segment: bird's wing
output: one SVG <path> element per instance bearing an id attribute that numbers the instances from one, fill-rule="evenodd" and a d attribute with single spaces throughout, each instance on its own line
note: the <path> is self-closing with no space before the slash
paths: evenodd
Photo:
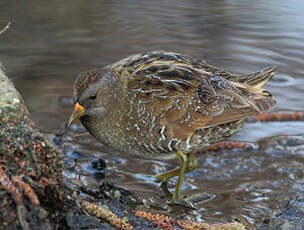
<path id="1" fill-rule="evenodd" d="M 169 133 L 172 137 L 178 136 L 178 138 L 186 137 L 198 129 L 214 126 L 246 118 L 246 117 L 257 114 L 272 107 L 275 103 L 269 94 L 264 94 L 263 90 L 231 81 L 198 68 L 195 68 L 187 63 L 162 60 L 151 61 L 150 64 L 142 66 L 135 71 L 128 75 L 127 91 L 129 95 L 129 100 L 138 108 L 143 107 L 151 112 L 153 116 L 160 120 L 170 128 Z"/>

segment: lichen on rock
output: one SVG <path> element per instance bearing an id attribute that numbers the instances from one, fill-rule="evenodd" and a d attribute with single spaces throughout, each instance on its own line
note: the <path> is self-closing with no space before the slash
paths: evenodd
<path id="1" fill-rule="evenodd" d="M 57 224 L 65 222 L 65 213 L 69 202 L 68 195 L 71 191 L 63 186 L 61 174 L 63 165 L 61 152 L 50 144 L 43 134 L 41 134 L 35 125 L 30 119 L 28 110 L 24 104 L 21 96 L 15 88 L 13 84 L 5 74 L 2 67 L 0 67 L 0 168 L 0 229 L 5 229 L 9 226 L 13 229 L 20 228 L 27 229 L 31 229 L 39 227 L 42 229 L 54 229 Z"/>
<path id="2" fill-rule="evenodd" d="M 2 65 L 0 61 L 0 96 L 1 94 L 0 101 L 0 110 L 6 107 L 11 107 L 15 109 L 19 109 L 17 108 L 20 107 L 23 102 L 22 98 L 18 91 L 15 88 L 13 84 L 8 78 L 5 74 L 4 71 L 4 70 Z"/>

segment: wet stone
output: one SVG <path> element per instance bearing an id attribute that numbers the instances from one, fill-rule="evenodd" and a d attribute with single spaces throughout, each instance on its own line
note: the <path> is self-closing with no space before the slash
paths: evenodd
<path id="1" fill-rule="evenodd" d="M 92 175 L 94 179 L 98 182 L 100 182 L 105 179 L 105 173 L 101 172 L 95 172 L 97 173 L 93 173 Z"/>
<path id="2" fill-rule="evenodd" d="M 99 170 L 102 170 L 106 168 L 106 164 L 105 160 L 101 159 L 96 159 L 98 160 L 95 160 L 92 162 L 91 163 L 92 168 Z"/>
<path id="3" fill-rule="evenodd" d="M 124 203 L 126 202 L 128 197 L 131 193 L 130 191 L 114 186 L 113 183 L 106 181 L 104 181 L 102 185 L 99 188 L 99 196 L 105 197 L 108 198 L 112 200 L 118 200 L 122 203 Z"/>
<path id="4" fill-rule="evenodd" d="M 258 230 L 279 229 L 291 229 L 302 230 L 304 225 L 304 195 L 302 194 L 294 198 L 290 198 L 286 203 L 280 210 L 276 211 L 277 214 L 272 216 L 271 218 L 265 218 L 262 225 L 258 228 L 257 227 Z"/>
<path id="5" fill-rule="evenodd" d="M 72 229 L 113 229 L 108 223 L 105 223 L 101 224 L 99 219 L 98 218 L 85 215 L 75 216 L 77 215 L 67 215 L 66 218 L 67 225 Z M 106 228 L 103 228 L 104 227 Z"/>

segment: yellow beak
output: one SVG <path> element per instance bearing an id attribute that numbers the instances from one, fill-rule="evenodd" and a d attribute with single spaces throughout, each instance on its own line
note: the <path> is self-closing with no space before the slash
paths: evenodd
<path id="1" fill-rule="evenodd" d="M 68 127 L 74 122 L 81 117 L 85 110 L 78 102 L 75 105 L 74 110 L 71 116 L 70 117 L 68 124 Z"/>

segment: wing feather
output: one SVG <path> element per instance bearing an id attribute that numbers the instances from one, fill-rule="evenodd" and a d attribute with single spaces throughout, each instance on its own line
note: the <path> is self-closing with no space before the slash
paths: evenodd
<path id="1" fill-rule="evenodd" d="M 128 82 L 127 85 L 130 96 L 130 100 L 134 105 L 139 106 L 144 105 L 160 122 L 168 124 L 169 130 L 167 131 L 173 139 L 175 136 L 182 137 L 186 137 L 197 130 L 230 122 L 243 119 L 262 112 L 270 108 L 276 104 L 275 100 L 261 88 L 246 84 L 228 80 L 229 73 L 222 72 L 214 67 L 213 71 L 208 72 L 211 67 L 205 69 L 200 67 L 207 64 L 196 59 L 189 60 L 187 57 L 174 53 L 167 53 L 163 59 L 161 54 L 154 54 L 150 57 L 152 61 L 146 58 L 144 65 L 139 65 L 137 60 L 132 59 L 136 66 L 128 65 L 129 69 L 125 78 Z M 230 79 L 237 79 L 238 75 L 233 75 Z"/>

